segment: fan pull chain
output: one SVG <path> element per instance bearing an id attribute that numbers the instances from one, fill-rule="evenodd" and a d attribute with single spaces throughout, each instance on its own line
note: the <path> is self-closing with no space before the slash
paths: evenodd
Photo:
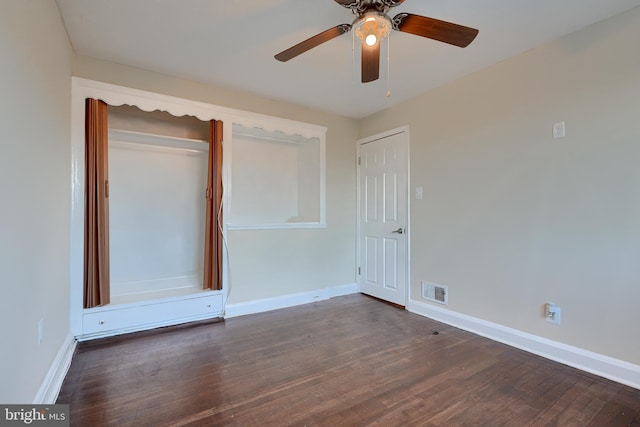
<path id="1" fill-rule="evenodd" d="M 386 96 L 388 99 L 391 95 L 390 86 L 390 41 L 391 35 L 387 36 L 387 89 Z"/>
<path id="2" fill-rule="evenodd" d="M 355 85 L 356 83 L 356 73 L 355 66 L 356 68 L 355 62 L 355 58 L 356 54 L 355 49 L 355 31 L 352 31 L 352 79 Z"/>

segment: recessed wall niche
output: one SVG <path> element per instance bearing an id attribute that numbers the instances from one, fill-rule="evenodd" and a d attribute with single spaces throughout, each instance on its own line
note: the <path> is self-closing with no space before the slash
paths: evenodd
<path id="1" fill-rule="evenodd" d="M 250 127 L 235 123 L 233 127 L 233 138 L 231 172 L 230 220 L 228 224 L 229 229 L 308 228 L 320 228 L 326 226 L 325 215 L 325 148 L 324 139 L 320 136 L 305 136 L 294 133 L 267 130 L 257 127 Z"/>

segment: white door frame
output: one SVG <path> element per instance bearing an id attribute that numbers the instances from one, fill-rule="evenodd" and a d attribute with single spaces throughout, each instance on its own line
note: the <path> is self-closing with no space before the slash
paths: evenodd
<path id="1" fill-rule="evenodd" d="M 360 292 L 361 274 L 361 249 L 360 245 L 361 237 L 361 192 L 360 165 L 361 149 L 362 145 L 381 139 L 401 133 L 405 133 L 404 143 L 405 143 L 407 183 L 406 206 L 405 249 L 406 258 L 405 263 L 405 299 L 404 306 L 408 308 L 408 303 L 410 299 L 411 281 L 410 270 L 410 244 L 411 228 L 410 221 L 411 203 L 410 160 L 410 129 L 408 125 L 396 128 L 363 138 L 357 140 L 356 172 L 357 178 L 357 211 L 356 260 L 356 274 L 358 289 Z"/>

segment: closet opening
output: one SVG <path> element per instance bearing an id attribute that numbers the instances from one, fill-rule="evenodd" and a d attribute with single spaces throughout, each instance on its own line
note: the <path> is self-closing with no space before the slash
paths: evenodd
<path id="1" fill-rule="evenodd" d="M 162 111 L 145 112 L 135 106 L 108 106 L 108 140 L 110 295 L 110 304 L 122 304 L 204 292 L 203 281 L 206 211 L 206 199 L 209 147 L 209 123 L 190 116 L 177 117 Z"/>

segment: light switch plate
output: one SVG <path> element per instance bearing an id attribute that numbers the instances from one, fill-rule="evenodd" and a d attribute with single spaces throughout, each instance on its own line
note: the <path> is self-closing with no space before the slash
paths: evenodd
<path id="1" fill-rule="evenodd" d="M 555 139 L 562 138 L 566 136 L 565 129 L 565 122 L 563 121 L 561 122 L 555 123 L 553 126 L 553 138 Z"/>

